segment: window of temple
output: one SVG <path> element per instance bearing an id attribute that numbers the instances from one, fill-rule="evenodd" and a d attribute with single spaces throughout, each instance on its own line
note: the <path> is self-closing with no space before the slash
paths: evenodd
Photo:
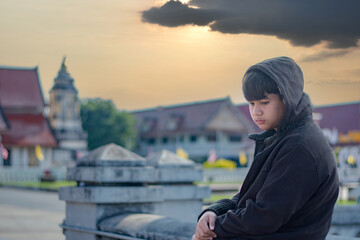
<path id="1" fill-rule="evenodd" d="M 242 140 L 242 136 L 240 135 L 230 135 L 229 137 L 229 141 L 232 142 L 241 142 Z"/>
<path id="2" fill-rule="evenodd" d="M 168 142 L 168 137 L 163 137 L 162 139 L 162 143 L 165 144 L 169 143 Z"/>
<path id="3" fill-rule="evenodd" d="M 167 120 L 166 127 L 167 130 L 172 131 L 179 129 L 181 121 L 182 121 L 183 117 L 180 115 L 173 114 L 175 115 L 171 115 L 169 119 Z"/>
<path id="4" fill-rule="evenodd" d="M 197 135 L 190 135 L 190 142 L 196 142 L 197 140 Z"/>
<path id="5" fill-rule="evenodd" d="M 150 145 L 154 145 L 156 143 L 156 139 L 154 138 L 149 138 L 148 140 L 147 138 L 147 143 Z"/>
<path id="6" fill-rule="evenodd" d="M 207 135 L 207 141 L 210 142 L 216 142 L 217 138 L 216 139 L 216 135 Z"/>
<path id="7" fill-rule="evenodd" d="M 145 118 L 142 123 L 142 127 L 141 130 L 143 133 L 147 133 L 151 131 L 155 127 L 156 123 L 156 119 L 154 118 Z"/>

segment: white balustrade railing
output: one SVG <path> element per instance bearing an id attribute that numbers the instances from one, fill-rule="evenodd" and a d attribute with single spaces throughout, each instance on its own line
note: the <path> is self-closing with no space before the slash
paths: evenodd
<path id="1" fill-rule="evenodd" d="M 41 177 L 45 175 L 45 170 L 38 168 L 19 169 L 13 168 L 0 168 L 0 183 L 19 182 L 39 182 Z M 55 177 L 56 180 L 65 180 L 66 176 L 66 169 L 64 168 L 51 169 L 50 174 Z"/>

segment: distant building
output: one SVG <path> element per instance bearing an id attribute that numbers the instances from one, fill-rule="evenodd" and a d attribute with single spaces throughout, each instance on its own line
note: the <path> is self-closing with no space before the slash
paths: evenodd
<path id="1" fill-rule="evenodd" d="M 333 148 L 336 155 L 339 166 L 340 181 L 345 182 L 360 182 L 360 171 L 356 171 L 356 169 L 360 169 L 360 101 L 352 102 L 330 105 L 317 106 L 314 108 L 313 117 L 320 127 Z"/>
<path id="2" fill-rule="evenodd" d="M 4 146 L 8 154 L 7 159 L 2 159 L 0 166 L 6 166 L 16 168 L 41 167 L 47 167 L 52 165 L 52 151 L 58 145 L 49 123 L 44 113 L 45 104 L 39 79 L 37 67 L 33 68 L 24 68 L 0 67 L 0 103 L 2 110 L 0 116 L 0 133 L 2 138 L 1 147 Z"/>
<path id="3" fill-rule="evenodd" d="M 78 92 L 74 85 L 74 80 L 70 75 L 65 64 L 65 58 L 64 58 L 57 76 L 54 80 L 54 84 L 50 91 L 49 111 L 50 109 L 49 118 L 52 126 L 55 132 L 55 136 L 59 143 L 59 148 L 55 150 L 54 155 L 55 162 L 56 161 L 66 165 L 69 160 L 74 160 L 81 155 L 87 150 L 87 133 L 82 128 L 82 124 L 80 114 L 80 103 L 78 97 Z"/>
<path id="4" fill-rule="evenodd" d="M 351 102 L 331 105 L 315 106 L 313 115 L 315 120 L 323 131 L 325 135 L 329 141 L 331 145 L 335 146 L 339 146 L 360 145 L 360 101 L 356 102 Z"/>
<path id="5" fill-rule="evenodd" d="M 164 149 L 174 152 L 180 148 L 186 151 L 191 159 L 201 162 L 207 159 L 210 151 L 215 151 L 217 156 L 229 159 L 238 160 L 240 151 L 249 154 L 253 147 L 252 142 L 248 140 L 247 134 L 254 131 L 253 125 L 249 120 L 228 98 L 211 100 L 178 105 L 166 106 L 149 109 L 135 111 L 131 112 L 137 120 L 137 129 L 139 133 L 140 141 L 137 152 L 142 155 L 146 156 Z"/>

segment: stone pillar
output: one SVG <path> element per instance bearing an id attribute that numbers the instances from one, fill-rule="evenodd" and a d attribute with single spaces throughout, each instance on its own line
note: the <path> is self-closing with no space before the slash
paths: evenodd
<path id="1" fill-rule="evenodd" d="M 357 205 L 343 206 L 335 206 L 334 212 L 332 218 L 332 222 L 329 234 L 339 235 L 343 237 L 354 237 L 359 238 L 360 236 L 360 206 L 358 203 Z"/>
<path id="2" fill-rule="evenodd" d="M 97 239 L 95 232 L 99 229 L 98 223 L 106 218 L 127 213 L 136 213 L 155 214 L 178 219 L 182 221 L 196 222 L 197 216 L 201 211 L 202 199 L 210 196 L 210 189 L 206 187 L 200 187 L 192 184 L 196 181 L 202 181 L 202 169 L 196 166 L 194 162 L 179 157 L 172 153 L 164 151 L 147 160 L 115 144 L 109 144 L 94 150 L 78 161 L 76 167 L 68 168 L 67 179 L 78 181 L 78 186 L 61 188 L 59 192 L 59 199 L 66 201 L 66 217 L 62 226 L 67 240 L 77 239 L 90 240 Z"/>

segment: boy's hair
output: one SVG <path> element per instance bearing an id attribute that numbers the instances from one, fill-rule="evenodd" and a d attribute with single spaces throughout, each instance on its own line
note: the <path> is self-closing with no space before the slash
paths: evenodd
<path id="1" fill-rule="evenodd" d="M 281 94 L 277 85 L 274 80 L 264 73 L 258 70 L 249 70 L 245 75 L 243 79 L 242 88 L 244 96 L 247 101 L 253 101 L 263 99 L 267 96 L 264 94 L 276 94 L 280 97 L 281 101 L 283 98 Z"/>

